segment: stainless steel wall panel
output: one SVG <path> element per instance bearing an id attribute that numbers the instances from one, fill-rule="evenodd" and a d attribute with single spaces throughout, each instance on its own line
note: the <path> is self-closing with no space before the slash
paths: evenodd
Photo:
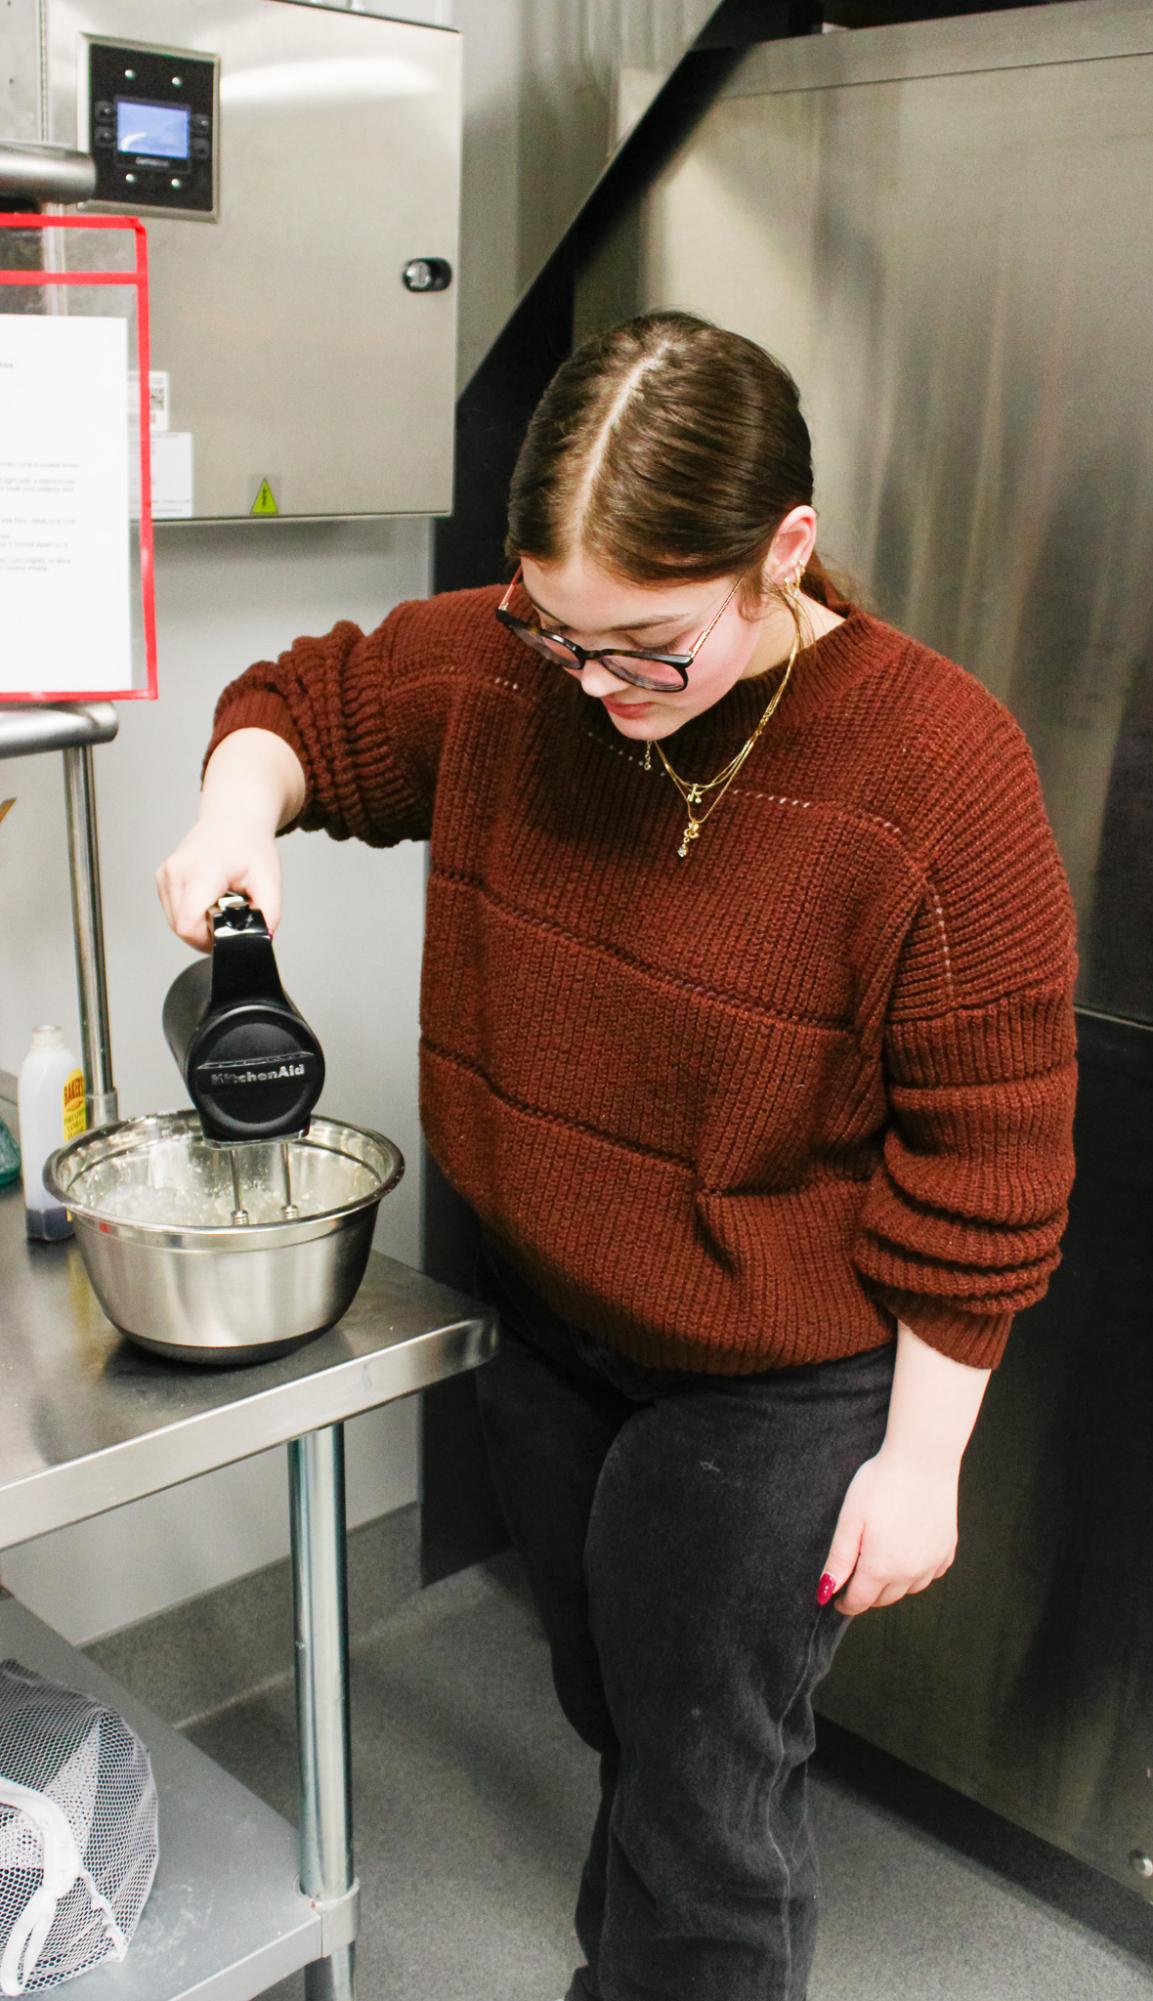
<path id="1" fill-rule="evenodd" d="M 1050 3 L 986 13 L 977 18 L 959 15 L 921 22 L 839 32 L 763 45 L 751 51 L 722 91 L 721 96 L 762 96 L 774 91 L 897 80 L 969 70 L 1036 66 L 1153 52 L 1153 28 L 1149 0 L 1054 0 Z"/>
<path id="2" fill-rule="evenodd" d="M 1148 1218 L 1153 1197 L 1153 1033 L 1084 1014 L 1080 1019 L 1081 1086 L 1075 1140 L 1079 1167 L 1062 1267 L 1051 1293 L 1012 1340 L 993 1381 L 961 1472 L 961 1542 L 952 1572 L 925 1592 L 855 1622 L 817 1699 L 820 1712 L 1090 1863 L 1148 1899 L 1153 1893 L 1139 1858 L 1153 1858 L 1153 1596 L 1148 1587 L 1153 1508 L 1148 1472 L 1153 1444 L 1153 1346 L 1149 1339 Z"/>
<path id="3" fill-rule="evenodd" d="M 414 255 L 435 254 L 457 265 L 460 123 L 459 37 L 443 30 L 273 0 L 49 0 L 52 141 L 77 144 L 78 65 L 85 33 L 220 55 L 220 220 L 148 219 L 152 304 L 152 366 L 171 376 L 171 428 L 194 435 L 196 519 L 247 518 L 263 478 L 270 479 L 282 515 L 434 514 L 451 506 L 451 442 L 455 382 L 456 290 L 414 294 L 401 284 L 401 267 Z"/>
<path id="4" fill-rule="evenodd" d="M 0 102 L 3 106 L 1 136 L 11 143 L 32 144 L 42 139 L 38 20 L 38 0 L 5 0 L 0 15 Z"/>
<path id="5" fill-rule="evenodd" d="M 794 372 L 814 435 L 822 548 L 856 577 L 882 613 L 971 668 L 1014 709 L 1030 737 L 1081 915 L 1084 1005 L 1153 1021 L 1153 647 L 1147 597 L 1153 557 L 1153 157 L 1153 55 L 1108 56 L 1025 68 L 985 61 L 985 35 L 1004 49 L 1004 18 L 944 23 L 955 62 L 964 42 L 969 67 L 937 74 L 936 27 L 921 26 L 921 75 L 817 88 L 823 61 L 839 75 L 848 33 L 779 48 L 798 87 L 724 97 L 654 190 L 641 219 L 636 305 L 679 304 L 758 338 Z M 1100 7 L 1107 42 L 1122 15 L 1132 40 L 1153 43 L 1153 8 Z M 750 59 L 744 85 L 777 70 L 777 46 Z M 1118 936 L 1118 911 L 1146 913 Z M 906 69 L 914 68 L 909 30 L 899 31 Z M 1083 17 L 1084 8 L 1030 11 Z"/>
<path id="6" fill-rule="evenodd" d="M 612 155 L 714 11 L 715 0 L 501 0 L 453 0 L 453 20 L 463 33 L 468 103 L 463 201 L 461 386 L 467 382 L 591 194 Z"/>

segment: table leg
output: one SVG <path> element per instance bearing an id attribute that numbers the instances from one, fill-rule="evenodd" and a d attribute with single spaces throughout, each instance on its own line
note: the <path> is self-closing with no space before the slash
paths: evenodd
<path id="1" fill-rule="evenodd" d="M 298 1727 L 300 1794 L 300 1878 L 303 1892 L 320 1904 L 338 1907 L 347 1940 L 306 1968 L 305 2001 L 355 2001 L 353 1876 L 343 1426 L 334 1425 L 291 1442 L 288 1447 L 295 1629 L 295 1675 Z"/>

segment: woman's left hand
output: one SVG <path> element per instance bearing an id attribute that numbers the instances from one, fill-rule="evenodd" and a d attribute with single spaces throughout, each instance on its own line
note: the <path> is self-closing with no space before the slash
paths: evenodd
<path id="1" fill-rule="evenodd" d="M 956 1552 L 959 1462 L 950 1461 L 934 1466 L 885 1447 L 859 1467 L 846 1492 L 818 1593 L 819 1603 L 834 1597 L 835 1607 L 848 1617 L 896 1602 L 909 1593 L 921 1591 L 950 1568 Z"/>

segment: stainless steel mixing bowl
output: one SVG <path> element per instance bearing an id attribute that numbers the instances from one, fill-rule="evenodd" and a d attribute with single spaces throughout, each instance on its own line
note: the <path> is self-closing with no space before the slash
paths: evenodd
<path id="1" fill-rule="evenodd" d="M 188 1361 L 235 1363 L 267 1360 L 330 1326 L 347 1311 L 364 1274 L 378 1204 L 403 1175 L 403 1158 L 389 1139 L 363 1128 L 315 1116 L 305 1137 L 222 1146 L 206 1141 L 192 1109 L 108 1125 L 92 1130 L 53 1154 L 45 1170 L 45 1184 L 72 1212 L 78 1244 L 90 1279 L 106 1315 L 121 1331 L 147 1348 Z M 248 1220 L 236 1223 L 238 1187 Z"/>

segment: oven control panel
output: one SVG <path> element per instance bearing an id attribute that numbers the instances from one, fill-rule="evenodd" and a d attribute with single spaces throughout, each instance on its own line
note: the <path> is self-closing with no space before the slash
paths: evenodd
<path id="1" fill-rule="evenodd" d="M 97 176 L 93 205 L 142 214 L 178 214 L 206 220 L 216 219 L 218 178 L 218 58 L 198 53 L 87 38 L 87 93 L 82 107 L 80 145 L 95 159 Z"/>

